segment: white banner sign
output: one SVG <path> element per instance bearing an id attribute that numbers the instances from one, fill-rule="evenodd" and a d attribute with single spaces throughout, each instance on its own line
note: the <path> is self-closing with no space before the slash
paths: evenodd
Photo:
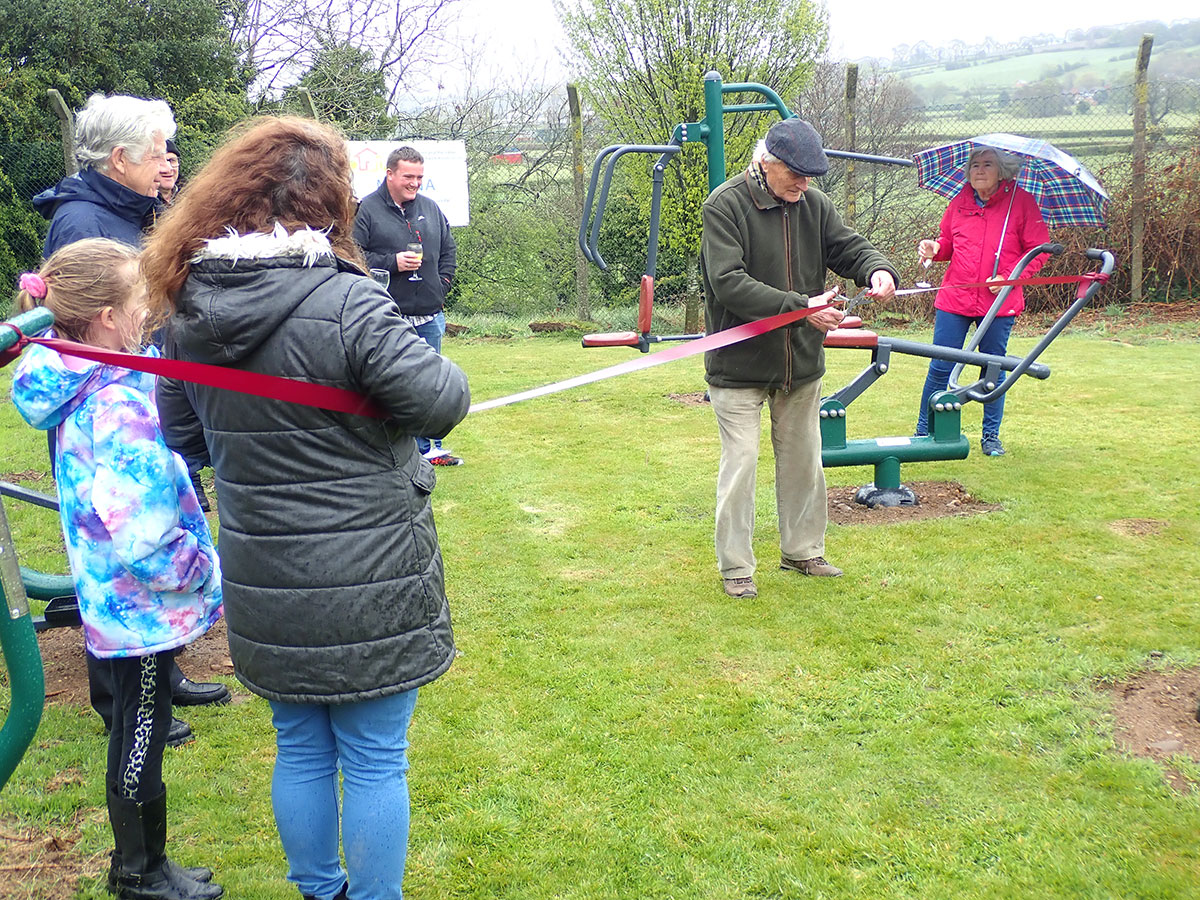
<path id="1" fill-rule="evenodd" d="M 378 188 L 385 176 L 387 156 L 399 146 L 412 146 L 424 157 L 424 181 L 420 192 L 435 201 L 446 216 L 451 226 L 464 226 L 469 224 L 469 206 L 466 150 L 464 141 L 397 140 L 391 141 L 347 141 L 353 168 L 352 179 L 354 193 L 360 200 Z"/>

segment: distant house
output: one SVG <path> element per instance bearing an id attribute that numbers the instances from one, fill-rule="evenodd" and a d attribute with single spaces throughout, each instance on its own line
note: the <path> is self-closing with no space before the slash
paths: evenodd
<path id="1" fill-rule="evenodd" d="M 511 147 L 501 152 L 495 154 L 491 157 L 494 161 L 511 164 L 521 163 L 523 160 L 523 153 L 517 147 Z"/>

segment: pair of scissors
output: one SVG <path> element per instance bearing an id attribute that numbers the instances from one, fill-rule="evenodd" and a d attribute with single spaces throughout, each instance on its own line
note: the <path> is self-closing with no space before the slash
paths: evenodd
<path id="1" fill-rule="evenodd" d="M 869 288 L 864 288 L 855 296 L 846 300 L 843 308 L 843 312 L 846 316 L 854 309 L 865 304 L 872 302 L 876 297 L 869 295 Z"/>

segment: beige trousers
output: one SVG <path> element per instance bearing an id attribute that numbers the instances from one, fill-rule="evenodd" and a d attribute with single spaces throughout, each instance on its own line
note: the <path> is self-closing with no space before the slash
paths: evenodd
<path id="1" fill-rule="evenodd" d="M 715 545 L 719 570 L 723 578 L 752 576 L 757 565 L 752 547 L 755 512 L 755 489 L 763 402 L 768 403 L 771 419 L 771 437 L 775 458 L 776 496 L 781 555 L 801 560 L 824 555 L 824 540 L 827 521 L 826 484 L 822 465 L 819 421 L 821 382 L 820 378 L 788 392 L 751 388 L 709 388 L 710 401 L 718 422 L 722 447 L 717 482 Z"/>

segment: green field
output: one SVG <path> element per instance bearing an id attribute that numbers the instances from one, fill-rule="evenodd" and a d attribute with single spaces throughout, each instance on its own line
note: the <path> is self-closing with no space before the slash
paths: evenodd
<path id="1" fill-rule="evenodd" d="M 1049 77 L 1070 78 L 1077 82 L 1086 75 L 1094 85 L 1118 86 L 1131 84 L 1134 76 L 1134 60 L 1138 47 L 1132 46 L 1046 51 L 977 62 L 967 67 L 947 70 L 944 66 L 928 66 L 915 69 L 896 69 L 892 71 L 913 87 L 929 89 L 940 82 L 959 90 L 1010 89 L 1020 84 L 1036 82 Z M 1194 56 L 1200 53 L 1200 48 L 1174 49 L 1170 53 Z M 1157 50 L 1152 56 L 1150 75 L 1155 73 L 1154 55 L 1163 56 L 1165 51 Z"/>
<path id="2" fill-rule="evenodd" d="M 1011 88 L 1020 83 L 1035 82 L 1047 77 L 1055 77 L 1065 69 L 1077 77 L 1085 71 L 1094 75 L 1099 84 L 1130 84 L 1133 79 L 1134 61 L 1129 54 L 1136 53 L 1137 47 L 1125 48 L 1106 47 L 1102 48 L 1050 51 L 979 62 L 968 67 L 950 70 L 940 67 L 908 75 L 902 70 L 896 72 L 914 88 L 928 88 L 940 82 L 950 85 L 956 89 Z"/>

